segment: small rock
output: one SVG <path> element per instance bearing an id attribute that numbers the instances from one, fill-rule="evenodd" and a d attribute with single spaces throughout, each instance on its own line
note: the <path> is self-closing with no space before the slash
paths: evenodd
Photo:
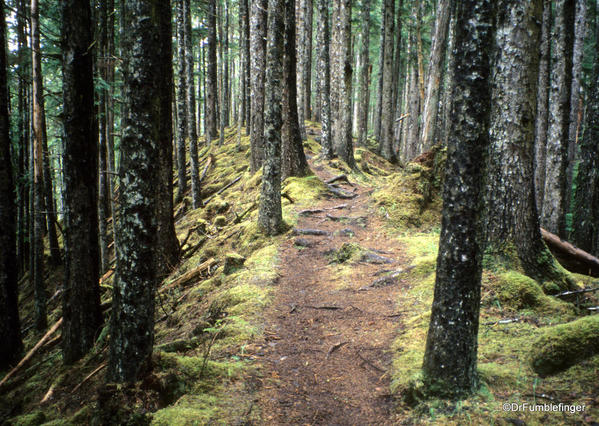
<path id="1" fill-rule="evenodd" d="M 386 257 L 380 256 L 371 252 L 366 252 L 364 253 L 363 253 L 360 260 L 363 262 L 373 264 L 389 264 L 394 262 L 394 260 Z"/>
<path id="2" fill-rule="evenodd" d="M 223 269 L 223 274 L 227 275 L 242 267 L 246 259 L 246 258 L 236 253 L 229 253 L 225 255 L 225 259 Z"/>

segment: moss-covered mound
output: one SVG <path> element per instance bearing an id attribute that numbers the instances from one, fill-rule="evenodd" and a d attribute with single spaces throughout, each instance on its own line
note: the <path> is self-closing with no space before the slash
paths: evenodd
<path id="1" fill-rule="evenodd" d="M 555 326 L 548 329 L 532 344 L 531 353 L 531 364 L 536 373 L 542 376 L 548 376 L 564 370 L 583 360 L 599 354 L 599 316 L 588 316 L 569 323 Z"/>

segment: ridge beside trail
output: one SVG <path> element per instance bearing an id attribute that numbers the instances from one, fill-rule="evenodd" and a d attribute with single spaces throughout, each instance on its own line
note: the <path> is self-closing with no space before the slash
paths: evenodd
<path id="1" fill-rule="evenodd" d="M 386 232 L 384 225 L 369 208 L 368 199 L 372 189 L 344 182 L 337 184 L 343 192 L 357 194 L 353 199 L 340 199 L 332 196 L 308 208 L 324 211 L 300 216 L 295 230 L 322 230 L 326 235 L 300 235 L 292 237 L 282 245 L 280 252 L 280 274 L 273 303 L 265 313 L 265 330 L 257 361 L 263 364 L 263 384 L 258 403 L 264 424 L 316 424 L 339 425 L 392 424 L 392 399 L 389 388 L 390 382 L 391 345 L 401 320 L 396 303 L 398 294 L 407 283 L 399 272 L 395 280 L 371 286 L 384 272 L 404 270 L 405 255 L 400 243 Z M 332 177 L 321 167 L 312 165 L 313 170 L 323 182 Z M 351 253 L 352 248 L 363 254 Z"/>

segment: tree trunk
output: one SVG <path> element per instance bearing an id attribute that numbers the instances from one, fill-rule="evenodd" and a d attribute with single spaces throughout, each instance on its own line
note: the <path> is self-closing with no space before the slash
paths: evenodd
<path id="1" fill-rule="evenodd" d="M 329 48 L 330 40 L 329 17 L 328 8 L 329 10 L 329 0 L 317 0 L 319 13 L 318 16 L 318 31 L 322 38 L 322 45 L 320 46 L 318 63 L 321 86 L 320 96 L 321 94 L 321 121 L 322 125 L 321 132 L 321 141 L 322 151 L 325 158 L 330 159 L 333 157 L 333 153 L 331 135 L 331 122 L 330 75 L 330 55 Z"/>
<path id="2" fill-rule="evenodd" d="M 410 33 L 410 61 L 411 67 L 409 97 L 408 98 L 409 105 L 407 123 L 406 156 L 405 160 L 408 161 L 415 157 L 418 153 L 419 147 L 419 143 L 418 139 L 419 135 L 420 94 L 419 81 L 418 34 L 420 7 L 420 0 L 416 0 L 412 6 L 412 25 Z"/>
<path id="3" fill-rule="evenodd" d="M 250 74 L 251 70 L 250 65 L 251 61 L 250 60 L 251 56 L 250 51 L 250 17 L 249 0 L 241 0 L 244 6 L 243 23 L 244 23 L 243 32 L 244 35 L 243 40 L 243 47 L 244 53 L 243 60 L 244 64 L 243 75 L 245 91 L 244 94 L 246 107 L 244 119 L 245 125 L 245 134 L 250 136 L 251 116 L 251 85 Z"/>
<path id="4" fill-rule="evenodd" d="M 581 88 L 582 70 L 584 43 L 586 32 L 586 20 L 587 6 L 585 0 L 576 0 L 575 27 L 572 58 L 572 76 L 570 106 L 568 136 L 568 150 L 566 180 L 566 190 L 565 194 L 566 202 L 566 212 L 570 211 L 570 205 L 572 194 L 572 188 L 574 167 L 578 142 L 578 137 L 581 119 L 582 115 L 581 106 L 583 94 Z"/>
<path id="5" fill-rule="evenodd" d="M 306 91 L 304 86 L 305 82 L 304 77 L 304 72 L 306 56 L 306 45 L 305 16 L 307 12 L 306 6 L 307 0 L 300 0 L 295 11 L 297 21 L 297 25 L 300 29 L 296 42 L 296 57 L 300 57 L 296 67 L 297 69 L 296 79 L 297 91 L 297 104 L 299 105 L 298 114 L 298 118 L 300 129 L 300 135 L 302 140 L 306 140 L 307 137 L 305 127 L 305 121 L 306 119 L 304 106 L 305 104 L 305 95 Z"/>
<path id="6" fill-rule="evenodd" d="M 424 151 L 430 149 L 434 142 L 433 138 L 437 124 L 437 117 L 439 98 L 439 91 L 441 80 L 442 70 L 445 60 L 446 42 L 449 23 L 450 7 L 450 0 L 440 0 L 438 3 L 434 34 L 432 44 L 428 72 L 428 76 L 424 106 L 423 111 L 423 118 L 422 129 L 420 138 L 423 145 Z"/>
<path id="7" fill-rule="evenodd" d="M 366 146 L 368 129 L 368 109 L 370 97 L 369 96 L 369 78 L 370 74 L 369 45 L 370 23 L 370 12 L 371 0 L 362 0 L 361 21 L 361 35 L 360 66 L 359 76 L 358 111 L 358 122 L 357 124 L 358 146 Z"/>
<path id="8" fill-rule="evenodd" d="M 296 33 L 295 16 L 295 0 L 285 0 L 285 23 L 284 52 L 282 104 L 282 142 L 281 167 L 282 179 L 293 176 L 306 176 L 309 172 L 309 167 L 305 155 L 302 141 L 300 133 L 300 125 L 298 121 L 298 112 L 296 78 L 296 51 L 295 37 Z"/>
<path id="9" fill-rule="evenodd" d="M 33 84 L 32 94 L 33 100 L 32 104 L 33 108 L 33 207 L 34 222 L 33 227 L 33 263 L 33 284 L 35 295 L 35 323 L 37 330 L 43 331 L 47 326 L 46 302 L 47 298 L 44 280 L 44 253 L 43 236 L 45 226 L 43 208 L 44 204 L 43 159 L 43 117 L 42 113 L 43 103 L 43 92 L 42 85 L 39 19 L 38 0 L 31 0 L 31 29 Z"/>
<path id="10" fill-rule="evenodd" d="M 572 73 L 572 58 L 575 0 L 558 0 L 556 4 L 556 12 L 553 37 L 551 79 L 551 85 L 549 101 L 549 123 L 546 153 L 546 174 L 543 206 L 541 220 L 543 227 L 563 238 L 565 237 L 565 216 L 568 203 L 566 199 L 568 134 L 569 126 Z"/>
<path id="11" fill-rule="evenodd" d="M 383 65 L 383 72 L 381 126 L 381 134 L 379 142 L 379 151 L 384 158 L 391 162 L 395 162 L 396 160 L 393 150 L 393 127 L 395 116 L 393 102 L 393 72 L 394 26 L 394 0 L 384 0 L 383 19 L 383 25 L 385 33 L 384 38 L 385 42 L 383 47 L 384 51 L 383 56 L 384 60 Z"/>
<path id="12" fill-rule="evenodd" d="M 250 136 L 251 152 L 251 171 L 254 172 L 261 168 L 264 160 L 264 113 L 264 86 L 265 72 L 267 12 L 267 4 L 268 0 L 252 0 L 250 40 L 252 53 L 251 58 L 251 130 Z"/>
<path id="13" fill-rule="evenodd" d="M 44 199 L 46 222 L 46 226 L 50 251 L 50 264 L 54 266 L 59 266 L 62 262 L 58 241 L 56 229 L 56 210 L 54 196 L 52 176 L 50 169 L 50 158 L 47 139 L 45 105 L 42 100 L 41 109 L 42 120 L 43 166 Z M 43 76 L 39 83 L 43 93 Z"/>
<path id="14" fill-rule="evenodd" d="M 218 93 L 217 89 L 218 85 L 217 74 L 217 49 L 216 0 L 208 0 L 207 24 L 208 38 L 208 45 L 207 43 L 208 54 L 206 59 L 207 63 L 206 84 L 206 117 L 205 123 L 206 140 L 208 144 L 217 136 L 217 99 Z"/>
<path id="15" fill-rule="evenodd" d="M 191 169 L 192 205 L 194 209 L 198 208 L 202 206 L 201 191 L 199 176 L 198 143 L 198 136 L 196 124 L 196 105 L 195 94 L 194 71 L 193 46 L 190 0 L 184 0 L 183 20 L 184 24 L 183 33 L 185 48 L 185 68 L 186 90 L 186 123 L 187 125 L 186 138 L 189 142 L 189 146 Z M 169 69 L 169 75 L 172 75 L 172 69 Z M 169 105 L 168 111 L 170 117 L 171 111 Z M 169 128 L 169 137 L 173 134 Z M 166 95 L 170 99 L 171 94 L 170 92 Z M 171 30 L 169 25 L 168 31 L 170 35 Z"/>
<path id="16" fill-rule="evenodd" d="M 100 295 L 98 281 L 100 276 L 99 259 L 98 223 L 97 210 L 98 172 L 96 167 L 98 156 L 98 148 L 96 144 L 98 129 L 95 117 L 94 97 L 93 52 L 89 49 L 92 43 L 92 17 L 89 3 L 72 0 L 62 0 L 62 16 L 64 134 L 65 222 L 65 286 L 63 296 L 63 319 L 62 348 L 64 364 L 71 364 L 80 359 L 93 347 L 97 333 L 103 321 L 100 306 Z"/>
<path id="17" fill-rule="evenodd" d="M 162 70 L 162 61 L 166 54 L 162 51 L 172 35 L 162 33 L 171 17 L 170 0 L 125 0 L 125 10 L 128 30 L 124 34 L 127 55 L 124 59 L 124 98 L 128 111 L 123 128 L 123 135 L 121 143 L 121 165 L 119 174 L 121 183 L 120 230 L 118 237 L 117 266 L 113 297 L 110 354 L 108 366 L 108 379 L 117 382 L 133 382 L 151 368 L 151 359 L 154 337 L 154 299 L 157 283 L 155 257 L 158 240 L 157 233 L 156 207 L 160 176 L 155 172 L 155 166 L 160 160 L 160 145 L 162 125 L 163 84 L 161 80 L 170 78 L 157 70 Z"/>
<path id="18" fill-rule="evenodd" d="M 444 203 L 434 297 L 423 365 L 424 381 L 430 391 L 445 396 L 460 396 L 473 393 L 477 388 L 477 350 L 482 262 L 482 242 L 479 237 L 480 233 L 482 163 L 488 142 L 488 125 L 490 109 L 490 53 L 492 44 L 493 2 L 489 0 L 477 1 L 465 0 L 457 4 L 455 82 L 452 121 L 449 141 L 443 197 Z"/>
<path id="19" fill-rule="evenodd" d="M 351 128 L 351 102 L 352 72 L 351 49 L 351 0 L 335 0 L 338 9 L 339 41 L 337 55 L 337 59 L 339 67 L 339 92 L 338 111 L 335 123 L 335 136 L 333 139 L 333 144 L 335 151 L 340 158 L 347 163 L 349 167 L 354 168 L 355 164 L 353 149 L 353 142 Z"/>
<path id="20" fill-rule="evenodd" d="M 542 215 L 545 181 L 546 159 L 546 151 L 548 124 L 548 115 L 550 55 L 551 22 L 552 18 L 551 1 L 545 0 L 543 3 L 543 12 L 541 36 L 539 51 L 540 55 L 539 69 L 537 91 L 537 109 L 535 125 L 535 175 L 534 179 L 536 204 L 538 213 Z"/>
<path id="21" fill-rule="evenodd" d="M 224 145 L 224 131 L 226 124 L 226 116 L 225 116 L 227 108 L 225 104 L 226 102 L 226 91 L 224 73 L 225 75 L 224 49 L 225 39 L 225 35 L 223 31 L 223 24 L 224 16 L 226 13 L 225 8 L 223 3 L 219 3 L 218 9 L 218 35 L 219 39 L 218 48 L 218 84 L 220 89 L 218 93 L 220 97 L 219 100 L 220 109 L 219 122 L 219 146 Z"/>
<path id="22" fill-rule="evenodd" d="M 0 223 L 2 223 L 2 231 L 0 235 L 0 369 L 4 370 L 19 360 L 23 349 L 20 331 L 20 324 L 18 308 L 18 270 L 16 246 L 16 219 L 14 188 L 13 182 L 9 131 L 10 127 L 9 116 L 9 97 L 7 79 L 7 61 L 6 52 L 3 47 L 0 51 Z M 5 1 L 0 0 L 0 46 L 6 46 L 6 40 Z"/>
<path id="23" fill-rule="evenodd" d="M 383 91 L 384 69 L 384 63 L 385 59 L 384 55 L 385 47 L 385 20 L 384 18 L 385 2 L 381 0 L 381 16 L 382 16 L 380 28 L 379 48 L 378 69 L 378 75 L 377 96 L 374 117 L 374 137 L 380 144 L 381 138 L 381 123 L 382 107 Z"/>
<path id="24" fill-rule="evenodd" d="M 176 202 L 181 202 L 187 191 L 187 165 L 186 154 L 187 120 L 187 74 L 186 67 L 187 62 L 185 49 L 186 47 L 184 34 L 185 30 L 184 11 L 185 7 L 184 4 L 186 0 L 176 0 L 176 20 L 177 42 L 177 53 L 178 73 L 177 96 L 176 100 L 177 104 L 177 158 L 178 180 L 178 192 L 176 198 Z"/>
<path id="25" fill-rule="evenodd" d="M 265 112 L 264 116 L 265 124 L 265 153 L 258 221 L 259 226 L 269 235 L 279 234 L 283 229 L 283 225 L 281 205 L 281 137 L 282 115 L 281 107 L 282 101 L 285 20 L 284 16 L 285 4 L 283 0 L 268 0 L 268 8 L 267 41 L 265 84 Z"/>

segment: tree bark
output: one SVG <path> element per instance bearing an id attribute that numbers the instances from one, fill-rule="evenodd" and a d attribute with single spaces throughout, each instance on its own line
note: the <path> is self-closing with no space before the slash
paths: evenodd
<path id="1" fill-rule="evenodd" d="M 419 79 L 420 79 L 418 44 L 419 21 L 420 11 L 420 0 L 416 0 L 412 6 L 412 25 L 410 33 L 410 61 L 411 67 L 409 95 L 408 100 L 409 104 L 408 111 L 407 124 L 406 155 L 405 160 L 408 161 L 415 157 L 418 153 L 419 147 L 419 143 L 418 139 L 419 133 L 420 97 Z"/>
<path id="2" fill-rule="evenodd" d="M 254 172 L 261 168 L 264 160 L 264 94 L 264 89 L 265 70 L 267 15 L 267 4 L 268 0 L 252 0 L 252 6 L 250 26 L 251 60 L 251 131 L 250 135 L 251 153 L 251 171 Z"/>
<path id="3" fill-rule="evenodd" d="M 18 306 L 18 271 L 16 237 L 16 229 L 15 188 L 13 182 L 9 131 L 10 127 L 9 116 L 9 98 L 7 78 L 7 58 L 5 49 L 6 43 L 5 1 L 1 0 L 0 5 L 0 147 L 0 223 L 2 223 L 2 230 L 0 234 L 0 369 L 4 370 L 19 361 L 23 348 L 20 330 L 20 324 Z"/>
<path id="4" fill-rule="evenodd" d="M 283 67 L 285 20 L 284 16 L 285 4 L 283 0 L 268 0 L 267 44 L 265 86 L 265 144 L 264 148 L 265 156 L 263 169 L 262 186 L 259 209 L 258 224 L 268 235 L 274 235 L 280 233 L 283 229 L 283 225 L 281 205 L 281 136 L 282 114 L 281 110 L 283 83 Z"/>
<path id="5" fill-rule="evenodd" d="M 445 396 L 460 396 L 473 393 L 478 388 L 477 367 L 477 350 L 482 262 L 482 243 L 480 235 L 482 161 L 488 142 L 488 128 L 490 108 L 490 56 L 493 33 L 493 2 L 489 0 L 477 1 L 465 0 L 457 4 L 455 83 L 453 97 L 452 122 L 448 146 L 448 154 L 443 195 L 444 203 L 434 297 L 423 365 L 423 373 L 425 384 L 430 391 Z"/>
<path id="6" fill-rule="evenodd" d="M 312 0 L 304 0 L 304 6 L 305 10 L 304 15 L 304 25 L 303 27 L 304 35 L 303 39 L 305 48 L 303 60 L 304 64 L 302 69 L 303 73 L 304 103 L 302 107 L 304 111 L 304 119 L 311 119 L 312 115 L 311 106 L 311 93 L 312 57 L 312 42 L 313 20 L 313 4 Z"/>
<path id="7" fill-rule="evenodd" d="M 245 114 L 244 118 L 245 126 L 245 132 L 246 136 L 250 135 L 251 111 L 251 84 L 250 73 L 251 69 L 250 66 L 251 62 L 250 45 L 250 12 L 248 0 L 241 0 L 240 4 L 243 4 L 244 8 L 243 21 L 243 49 L 244 53 L 243 58 L 243 75 L 245 92 L 244 90 L 245 106 Z"/>
<path id="8" fill-rule="evenodd" d="M 187 125 L 187 73 L 186 69 L 187 63 L 185 48 L 186 48 L 184 33 L 185 32 L 184 11 L 184 4 L 186 0 L 176 0 L 176 20 L 177 42 L 177 55 L 178 71 L 177 96 L 176 100 L 177 106 L 177 158 L 178 180 L 178 192 L 176 198 L 177 203 L 182 201 L 187 190 L 187 180 L 186 176 L 187 172 L 186 147 Z"/>
<path id="9" fill-rule="evenodd" d="M 300 130 L 300 125 L 298 121 L 298 112 L 296 78 L 296 49 L 295 37 L 296 33 L 295 16 L 295 0 L 285 0 L 285 19 L 284 52 L 282 106 L 282 144 L 281 171 L 283 179 L 293 176 L 306 176 L 309 172 L 309 167 L 305 155 Z"/>
<path id="10" fill-rule="evenodd" d="M 361 21 L 361 40 L 359 81 L 358 106 L 357 142 L 359 146 L 366 146 L 368 131 L 368 111 L 370 96 L 369 88 L 370 72 L 369 48 L 370 20 L 370 14 L 371 0 L 362 0 Z"/>
<path id="11" fill-rule="evenodd" d="M 208 0 L 207 24 L 208 36 L 208 44 L 207 46 L 208 52 L 206 60 L 207 61 L 206 84 L 206 115 L 205 124 L 206 140 L 208 144 L 217 136 L 217 99 L 218 93 L 217 89 L 218 85 L 217 74 L 217 51 L 216 4 L 216 0 Z"/>
<path id="12" fill-rule="evenodd" d="M 378 72 L 377 96 L 374 117 L 374 137 L 380 144 L 381 138 L 381 125 L 382 105 L 383 91 L 384 69 L 384 63 L 385 59 L 384 55 L 385 47 L 385 23 L 384 14 L 385 4 L 383 0 L 381 3 L 381 15 L 384 19 L 381 19 L 379 43 Z"/>
<path id="13" fill-rule="evenodd" d="M 322 37 L 322 44 L 319 51 L 319 73 L 321 77 L 321 89 L 320 93 L 321 97 L 321 141 L 322 151 L 325 158 L 330 159 L 333 157 L 333 152 L 331 136 L 331 122 L 330 75 L 330 54 L 329 50 L 330 40 L 329 17 L 328 9 L 329 7 L 329 0 L 318 0 L 318 8 L 319 12 L 318 17 L 318 30 Z"/>
<path id="14" fill-rule="evenodd" d="M 32 249 L 33 253 L 32 265 L 33 273 L 33 284 L 35 296 L 35 323 L 37 330 L 43 331 L 47 326 L 46 302 L 47 298 L 44 280 L 44 254 L 43 237 L 45 225 L 43 209 L 44 205 L 43 170 L 43 117 L 42 113 L 43 103 L 43 93 L 41 83 L 42 76 L 41 71 L 41 61 L 40 40 L 38 0 L 31 0 L 31 32 L 32 54 L 32 74 L 33 86 L 32 90 L 33 122 L 33 213 L 34 216 Z"/>
<path id="15" fill-rule="evenodd" d="M 557 0 L 556 7 L 552 48 L 551 84 L 549 102 L 549 123 L 546 153 L 546 175 L 541 223 L 547 230 L 564 238 L 566 230 L 565 225 L 565 216 L 568 203 L 566 199 L 568 134 L 569 126 L 572 72 L 572 58 L 575 0 Z"/>
<path id="16" fill-rule="evenodd" d="M 72 0 L 62 0 L 63 91 L 64 119 L 65 239 L 65 284 L 63 296 L 63 317 L 62 348 L 64 364 L 71 364 L 80 359 L 93 347 L 97 333 L 103 321 L 100 305 L 100 295 L 98 282 L 100 275 L 99 260 L 98 215 L 98 172 L 96 166 L 98 158 L 98 149 L 96 142 L 99 128 L 95 118 L 94 95 L 93 52 L 90 48 L 92 41 L 92 17 L 89 3 Z"/>
<path id="17" fill-rule="evenodd" d="M 158 229 L 156 214 L 157 193 L 160 177 L 154 170 L 160 159 L 160 144 L 162 124 L 162 79 L 169 78 L 156 70 L 161 70 L 166 38 L 170 41 L 171 34 L 163 34 L 164 20 L 171 17 L 170 0 L 125 0 L 125 12 L 127 29 L 125 33 L 124 98 L 128 111 L 123 128 L 123 135 L 121 143 L 121 165 L 119 174 L 121 183 L 120 230 L 118 237 L 117 265 L 113 296 L 110 353 L 108 368 L 108 379 L 117 382 L 133 382 L 151 368 L 151 359 L 154 337 L 154 300 L 157 283 L 157 275 L 155 261 Z"/>
<path id="18" fill-rule="evenodd" d="M 543 10 L 542 25 L 540 47 L 539 46 L 540 57 L 537 90 L 537 109 L 535 125 L 535 177 L 536 205 L 539 214 L 542 214 L 545 182 L 546 158 L 546 150 L 548 126 L 548 115 L 550 55 L 551 22 L 552 14 L 551 1 L 545 0 L 543 3 Z"/>
<path id="19" fill-rule="evenodd" d="M 450 7 L 450 0 L 440 0 L 437 6 L 434 35 L 433 37 L 429 64 L 425 100 L 423 110 L 423 119 L 421 135 L 420 136 L 424 151 L 430 149 L 434 142 L 433 138 L 437 124 L 437 117 L 439 98 L 439 90 L 441 81 L 442 69 L 445 60 L 446 42 L 449 23 Z"/>
<path id="20" fill-rule="evenodd" d="M 379 142 L 379 151 L 384 158 L 391 162 L 395 162 L 396 160 L 393 149 L 393 127 L 395 116 L 395 109 L 393 103 L 393 94 L 394 90 L 393 83 L 393 72 L 394 26 L 394 0 L 384 0 L 383 21 L 383 25 L 385 33 L 384 38 L 385 42 L 383 47 L 384 51 L 383 55 L 384 61 L 382 65 L 383 69 L 382 102 L 381 106 L 382 110 L 381 115 L 381 134 Z"/>

